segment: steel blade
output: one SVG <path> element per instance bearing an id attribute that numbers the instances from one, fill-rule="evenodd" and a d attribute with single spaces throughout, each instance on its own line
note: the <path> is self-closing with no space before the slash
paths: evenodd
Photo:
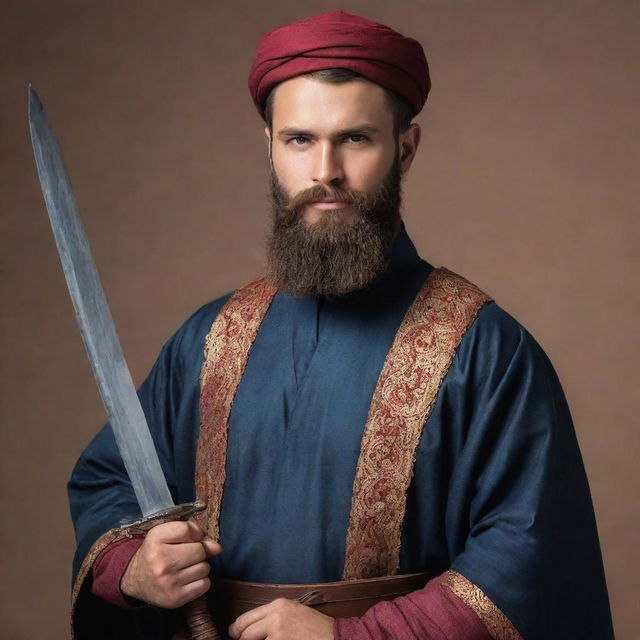
<path id="1" fill-rule="evenodd" d="M 79 214 L 61 153 L 41 102 L 35 90 L 29 86 L 29 123 L 36 164 L 46 205 L 65 276 L 83 339 L 116 441 L 143 515 L 147 516 L 174 505 L 158 457 L 151 435 L 128 369 Z"/>

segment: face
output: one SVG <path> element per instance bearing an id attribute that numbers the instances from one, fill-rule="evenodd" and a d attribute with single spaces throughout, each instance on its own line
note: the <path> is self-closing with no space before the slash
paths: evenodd
<path id="1" fill-rule="evenodd" d="M 273 227 L 269 242 L 269 263 L 272 280 L 280 290 L 295 294 L 326 295 L 341 295 L 364 288 L 383 272 L 388 263 L 394 238 L 400 226 L 400 175 L 410 167 L 419 137 L 419 128 L 414 124 L 407 132 L 396 136 L 392 117 L 383 89 L 369 82 L 358 80 L 340 84 L 328 83 L 305 77 L 297 77 L 278 86 L 273 101 L 271 130 L 267 129 L 270 146 L 273 216 Z"/>
<path id="2" fill-rule="evenodd" d="M 335 84 L 298 76 L 279 85 L 274 96 L 272 130 L 266 132 L 269 137 L 273 170 L 281 187 L 290 199 L 315 187 L 316 199 L 303 205 L 299 212 L 308 225 L 316 224 L 329 214 L 349 224 L 358 214 L 357 207 L 336 196 L 335 191 L 339 189 L 366 194 L 372 193 L 382 185 L 397 157 L 398 142 L 394 133 L 393 118 L 382 87 L 366 81 L 355 81 Z"/>

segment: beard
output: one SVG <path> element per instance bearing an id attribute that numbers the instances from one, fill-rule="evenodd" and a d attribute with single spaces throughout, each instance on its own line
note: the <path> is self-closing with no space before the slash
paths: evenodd
<path id="1" fill-rule="evenodd" d="M 364 193 L 335 187 L 331 189 L 318 185 L 300 192 L 292 198 L 286 192 L 271 168 L 272 230 L 268 240 L 268 272 L 270 280 L 278 290 L 295 295 L 338 296 L 363 289 L 385 271 L 389 264 L 394 238 L 400 225 L 401 177 L 397 157 L 383 183 L 374 192 Z M 304 206 L 327 197 L 342 201 L 356 209 L 355 217 L 346 215 L 342 209 L 323 211 L 321 219 L 309 224 L 302 215 Z"/>

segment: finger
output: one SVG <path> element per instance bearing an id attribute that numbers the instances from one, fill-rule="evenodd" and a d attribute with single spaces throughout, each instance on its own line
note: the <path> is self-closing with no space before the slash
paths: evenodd
<path id="1" fill-rule="evenodd" d="M 185 585 L 207 577 L 210 573 L 211 567 L 208 562 L 202 562 L 182 569 L 175 574 L 176 583 L 180 585 Z"/>
<path id="2" fill-rule="evenodd" d="M 168 553 L 172 556 L 171 567 L 174 572 L 201 563 L 207 559 L 207 557 L 204 546 L 200 543 L 194 542 L 168 546 Z"/>
<path id="3" fill-rule="evenodd" d="M 269 630 L 268 620 L 262 619 L 245 629 L 238 638 L 238 640 L 265 640 L 271 636 L 269 636 L 270 628 Z"/>
<path id="4" fill-rule="evenodd" d="M 207 558 L 213 557 L 222 553 L 222 547 L 219 543 L 215 542 L 206 535 L 202 542 L 205 552 Z"/>
<path id="5" fill-rule="evenodd" d="M 242 632 L 253 624 L 264 618 L 272 609 L 273 602 L 251 610 L 238 617 L 228 630 L 231 637 L 235 640 L 241 637 Z"/>
<path id="6" fill-rule="evenodd" d="M 210 589 L 211 585 L 210 579 L 208 577 L 188 583 L 180 588 L 180 595 L 173 608 L 177 608 L 182 606 L 187 603 L 192 601 L 204 594 Z"/>
<path id="7" fill-rule="evenodd" d="M 148 532 L 147 537 L 161 542 L 177 544 L 187 542 L 199 542 L 203 539 L 205 534 L 199 526 L 193 521 L 177 521 L 164 523 L 155 527 Z"/>

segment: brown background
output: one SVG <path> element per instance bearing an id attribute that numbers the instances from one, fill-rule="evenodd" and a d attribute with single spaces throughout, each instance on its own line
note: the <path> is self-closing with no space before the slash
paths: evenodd
<path id="1" fill-rule="evenodd" d="M 247 71 L 258 35 L 282 22 L 340 7 L 385 22 L 425 43 L 435 85 L 426 111 L 418 118 L 424 128 L 423 145 L 406 185 L 405 219 L 410 233 L 424 257 L 471 277 L 531 330 L 554 361 L 571 404 L 593 492 L 618 638 L 638 638 L 639 505 L 638 500 L 638 214 L 638 5 L 636 1 L 410 0 L 394 2 L 119 1 L 3 0 L 0 33 L 2 76 L 0 171 L 2 250 L 2 447 L 2 507 L 0 637 L 7 640 L 66 638 L 70 561 L 74 545 L 64 486 L 75 459 L 105 418 L 75 323 L 38 186 L 27 132 L 26 89 L 30 80 L 43 98 L 61 144 L 135 381 L 140 383 L 166 338 L 194 308 L 259 274 L 266 217 L 266 162 L 260 122 L 245 91 Z"/>

